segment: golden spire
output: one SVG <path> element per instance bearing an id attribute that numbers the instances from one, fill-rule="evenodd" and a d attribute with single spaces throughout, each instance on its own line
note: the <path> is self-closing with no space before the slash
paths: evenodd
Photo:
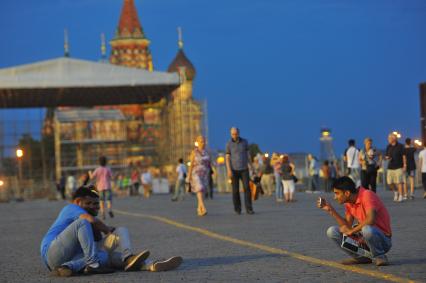
<path id="1" fill-rule="evenodd" d="M 68 35 L 67 29 L 64 29 L 64 55 L 65 57 L 69 57 L 70 56 L 69 52 L 69 48 Z"/>
<path id="2" fill-rule="evenodd" d="M 178 34 L 178 45 L 179 49 L 183 49 L 183 44 L 182 35 L 182 31 L 181 27 L 179 27 L 177 28 Z"/>
<path id="3" fill-rule="evenodd" d="M 101 61 L 106 61 L 106 51 L 105 34 L 103 33 L 101 33 Z"/>

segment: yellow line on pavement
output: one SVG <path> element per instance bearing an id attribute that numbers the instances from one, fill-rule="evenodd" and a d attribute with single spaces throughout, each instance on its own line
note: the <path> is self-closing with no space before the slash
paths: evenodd
<path id="1" fill-rule="evenodd" d="M 376 278 L 393 282 L 416 282 L 409 279 L 396 276 L 392 274 L 382 272 L 374 270 L 369 270 L 353 266 L 348 266 L 332 261 L 312 257 L 293 252 L 288 251 L 284 249 L 276 248 L 239 239 L 223 235 L 201 228 L 180 223 L 167 218 L 153 215 L 137 213 L 132 213 L 119 210 L 115 210 L 117 213 L 130 216 L 139 217 L 155 220 L 164 223 L 183 229 L 193 231 L 215 239 L 232 243 L 268 252 L 274 254 L 284 255 L 310 263 L 320 265 L 351 272 Z"/>

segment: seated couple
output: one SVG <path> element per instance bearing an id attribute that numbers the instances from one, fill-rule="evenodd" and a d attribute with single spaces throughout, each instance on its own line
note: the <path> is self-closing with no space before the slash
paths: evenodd
<path id="1" fill-rule="evenodd" d="M 106 225 L 96 217 L 99 211 L 99 197 L 97 192 L 87 187 L 80 187 L 73 195 L 72 202 L 63 208 L 43 239 L 41 245 L 41 256 L 45 265 L 55 276 L 66 277 L 79 273 L 88 274 L 98 274 L 111 273 L 116 270 L 133 271 L 145 270 L 150 271 L 164 271 L 176 268 L 182 263 L 182 257 L 174 257 L 161 261 L 148 261 L 149 251 L 145 251 L 138 253 L 133 253 L 128 230 L 123 227 L 114 228 Z"/>
<path id="2" fill-rule="evenodd" d="M 369 249 L 368 256 L 362 256 L 355 252 L 348 249 L 344 249 L 352 258 L 342 261 L 342 264 L 366 264 L 374 262 L 378 266 L 389 265 L 388 260 L 385 254 L 389 251 L 392 245 L 391 239 L 392 235 L 389 213 L 381 200 L 373 191 L 367 190 L 361 187 L 357 188 L 351 178 L 347 177 L 341 177 L 333 183 L 334 199 L 340 204 L 344 204 L 345 208 L 345 217 L 340 216 L 332 206 L 324 199 L 320 198 L 317 205 L 328 213 L 337 221 L 338 225 L 328 228 L 326 235 L 341 247 L 344 235 L 354 238 L 359 244 L 358 246 L 366 245 Z M 355 219 L 358 225 L 353 227 Z"/>

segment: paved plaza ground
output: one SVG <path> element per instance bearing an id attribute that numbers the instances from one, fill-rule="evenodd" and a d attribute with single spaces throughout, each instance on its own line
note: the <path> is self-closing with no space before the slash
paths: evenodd
<path id="1" fill-rule="evenodd" d="M 39 254 L 40 240 L 66 202 L 39 200 L 29 202 L 0 204 L 0 282 L 382 282 L 389 281 L 407 283 L 409 279 L 426 283 L 426 200 L 420 198 L 421 191 L 417 191 L 417 199 L 400 204 L 392 202 L 390 193 L 380 191 L 379 195 L 384 199 L 392 218 L 393 238 L 393 247 L 388 255 L 392 265 L 384 267 L 365 265 L 352 268 L 336 263 L 347 256 L 326 238 L 325 230 L 335 222 L 325 213 L 315 207 L 316 194 L 297 193 L 298 201 L 290 204 L 276 203 L 273 198 L 262 198 L 254 203 L 255 215 L 233 214 L 231 194 L 216 195 L 214 200 L 207 200 L 208 216 L 196 217 L 195 197 L 187 196 L 183 202 L 171 202 L 169 195 L 156 195 L 147 200 L 134 197 L 115 199 L 116 218 L 106 220 L 109 225 L 128 227 L 131 233 L 135 250 L 150 249 L 152 258 L 159 258 L 181 255 L 185 260 L 179 269 L 163 273 L 143 272 L 118 272 L 114 274 L 65 278 L 51 278 L 42 264 Z M 331 200 L 332 194 L 322 194 Z"/>

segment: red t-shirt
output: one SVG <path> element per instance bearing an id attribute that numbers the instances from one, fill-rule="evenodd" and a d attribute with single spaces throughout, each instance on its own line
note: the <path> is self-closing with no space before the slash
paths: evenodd
<path id="1" fill-rule="evenodd" d="M 376 215 L 375 222 L 374 226 L 381 230 L 386 236 L 391 236 L 392 234 L 390 223 L 390 217 L 388 212 L 386 208 L 380 198 L 373 192 L 360 187 L 357 198 L 354 204 L 345 203 L 345 211 L 346 215 L 350 215 L 354 217 L 359 223 L 363 222 L 366 218 L 367 211 L 370 209 L 374 209 L 376 211 Z"/>

